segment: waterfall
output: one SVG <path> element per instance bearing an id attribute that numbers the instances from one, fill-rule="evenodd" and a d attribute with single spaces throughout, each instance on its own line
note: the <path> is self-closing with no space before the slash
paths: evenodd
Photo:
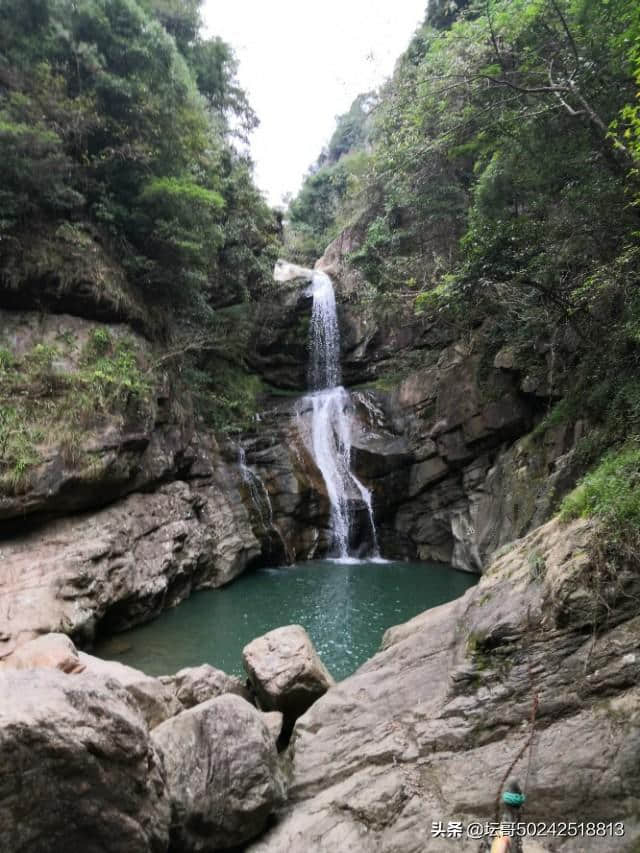
<path id="1" fill-rule="evenodd" d="M 279 528 L 274 520 L 273 509 L 269 493 L 261 477 L 246 464 L 246 454 L 244 448 L 239 445 L 237 449 L 238 465 L 243 482 L 247 489 L 256 513 L 256 519 L 259 523 L 261 530 L 258 534 L 262 540 L 263 552 L 267 554 L 270 559 L 291 561 L 291 554 Z"/>
<path id="2" fill-rule="evenodd" d="M 341 379 L 340 362 L 340 342 L 335 295 L 331 279 L 324 273 L 314 271 L 311 289 L 313 300 L 310 334 L 310 350 L 309 379 L 312 390 L 333 389 L 340 386 Z"/>
<path id="3" fill-rule="evenodd" d="M 246 485 L 261 522 L 264 527 L 269 528 L 273 528 L 273 511 L 269 494 L 265 486 L 260 477 L 251 470 L 246 464 L 246 456 L 244 448 L 240 446 L 238 448 L 238 463 L 243 481 Z"/>
<path id="4" fill-rule="evenodd" d="M 371 493 L 357 478 L 350 468 L 352 408 L 350 394 L 341 384 L 340 357 L 340 341 L 334 289 L 330 277 L 316 270 L 312 276 L 311 292 L 313 303 L 310 331 L 310 359 L 308 377 L 313 393 L 303 399 L 304 406 L 311 408 L 310 449 L 324 480 L 331 507 L 330 521 L 333 538 L 332 545 L 340 559 L 349 558 L 349 536 L 352 523 L 354 489 L 367 508 L 372 533 L 374 557 L 379 556 Z"/>

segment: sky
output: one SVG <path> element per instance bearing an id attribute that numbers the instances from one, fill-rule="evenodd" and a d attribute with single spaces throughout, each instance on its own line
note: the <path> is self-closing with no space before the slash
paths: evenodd
<path id="1" fill-rule="evenodd" d="M 376 88 L 391 75 L 395 63 L 424 17 L 427 0 L 323 0 L 317 3 L 306 0 L 204 0 L 202 9 L 207 34 L 219 36 L 232 45 L 239 61 L 238 78 L 260 120 L 260 127 L 252 133 L 251 151 L 255 164 L 256 182 L 271 204 L 281 204 L 286 193 L 295 195 L 309 166 L 315 161 L 334 130 L 336 116 L 346 112 L 357 94 Z"/>

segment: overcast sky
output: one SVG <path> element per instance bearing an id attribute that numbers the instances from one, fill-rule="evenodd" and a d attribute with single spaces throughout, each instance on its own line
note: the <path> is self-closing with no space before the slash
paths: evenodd
<path id="1" fill-rule="evenodd" d="M 205 0 L 203 10 L 207 33 L 220 36 L 232 45 L 239 61 L 239 78 L 261 123 L 252 138 L 252 154 L 256 164 L 256 181 L 272 204 L 279 204 L 287 192 L 295 194 L 307 169 L 315 160 L 334 129 L 336 116 L 347 111 L 356 94 L 378 87 L 391 73 L 395 62 L 424 16 L 427 0 L 323 0 L 317 3 L 306 0 Z"/>

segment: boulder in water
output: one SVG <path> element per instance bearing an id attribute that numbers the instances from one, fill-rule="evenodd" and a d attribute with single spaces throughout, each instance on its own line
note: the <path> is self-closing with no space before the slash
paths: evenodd
<path id="1" fill-rule="evenodd" d="M 301 625 L 289 625 L 271 631 L 248 644 L 243 651 L 243 662 L 261 708 L 267 711 L 277 710 L 283 713 L 286 727 L 291 728 L 296 719 L 300 716 L 335 683 L 316 651 L 309 636 Z"/>
<path id="2" fill-rule="evenodd" d="M 171 804 L 171 848 L 186 853 L 205 853 L 235 847 L 258 835 L 264 828 L 270 815 L 284 800 L 284 782 L 279 765 L 273 736 L 260 713 L 240 697 L 229 694 L 208 701 L 182 713 L 156 728 L 151 737 L 163 755 Z"/>

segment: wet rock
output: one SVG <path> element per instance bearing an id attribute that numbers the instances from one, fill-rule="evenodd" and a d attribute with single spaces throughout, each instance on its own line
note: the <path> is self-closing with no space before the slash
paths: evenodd
<path id="1" fill-rule="evenodd" d="M 78 851 L 85 853 L 165 853 L 168 843 L 169 805 L 160 758 L 149 737 L 145 722 L 125 688 L 111 681 L 107 688 L 100 678 L 84 673 L 72 676 L 56 670 L 6 671 L 0 672 L 0 764 L 0 850 L 39 853 Z"/>
<path id="2" fill-rule="evenodd" d="M 283 259 L 278 259 L 275 265 L 274 272 L 274 281 L 282 283 L 298 279 L 307 281 L 311 281 L 313 274 L 313 270 L 294 264 L 288 262 Z"/>
<path id="3" fill-rule="evenodd" d="M 290 625 L 273 630 L 249 643 L 243 650 L 243 663 L 262 710 L 281 711 L 285 719 L 285 725 L 289 726 L 335 683 L 332 677 L 320 659 L 307 632 L 300 625 Z"/>
<path id="4" fill-rule="evenodd" d="M 369 433 L 361 429 L 352 444 L 352 464 L 354 469 L 365 478 L 368 482 L 392 473 L 396 473 L 401 469 L 411 464 L 413 456 L 405 440 L 394 436 L 381 436 Z"/>
<path id="5" fill-rule="evenodd" d="M 273 736 L 261 714 L 239 696 L 223 695 L 185 711 L 153 730 L 152 739 L 163 756 L 171 807 L 171 846 L 184 853 L 214 851 L 235 847 L 258 835 L 264 828 L 269 817 L 284 800 L 284 787 Z"/>
<path id="6" fill-rule="evenodd" d="M 249 692 L 241 679 L 226 673 L 207 664 L 201 666 L 185 668 L 170 676 L 161 676 L 159 680 L 171 690 L 184 709 L 188 709 L 213 698 L 226 694 L 236 694 L 249 701 Z"/>
<path id="7" fill-rule="evenodd" d="M 254 327 L 255 331 L 248 354 L 248 361 L 251 367 L 272 385 L 282 389 L 296 390 L 303 393 L 307 386 L 306 376 L 308 355 L 307 344 L 311 310 L 311 298 L 308 292 L 309 278 L 304 270 L 303 275 L 280 283 L 270 300 L 260 304 L 256 312 Z"/>
<path id="8" fill-rule="evenodd" d="M 409 487 L 409 493 L 412 497 L 418 494 L 428 486 L 442 478 L 448 472 L 448 467 L 445 461 L 439 456 L 434 456 L 412 467 L 411 471 Z"/>
<path id="9" fill-rule="evenodd" d="M 260 478 L 270 498 L 272 510 L 272 524 L 281 538 L 287 561 L 311 559 L 329 545 L 328 531 L 329 503 L 323 479 L 308 450 L 297 412 L 304 407 L 299 400 L 276 405 L 264 413 L 257 432 L 243 439 L 247 462 Z"/>

